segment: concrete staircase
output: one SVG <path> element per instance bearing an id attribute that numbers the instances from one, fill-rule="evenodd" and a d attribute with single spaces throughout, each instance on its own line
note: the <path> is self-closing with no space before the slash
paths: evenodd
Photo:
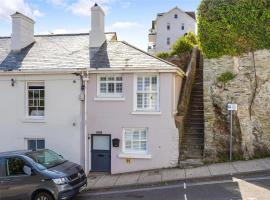
<path id="1" fill-rule="evenodd" d="M 201 160 L 203 156 L 204 142 L 204 115 L 203 92 L 203 66 L 202 57 L 199 52 L 197 56 L 196 70 L 195 79 L 193 83 L 188 111 L 185 117 L 183 125 L 184 125 L 184 130 L 182 139 L 181 143 L 180 164 L 181 167 L 186 167 L 190 165 L 193 166 L 197 166 L 203 164 Z"/>

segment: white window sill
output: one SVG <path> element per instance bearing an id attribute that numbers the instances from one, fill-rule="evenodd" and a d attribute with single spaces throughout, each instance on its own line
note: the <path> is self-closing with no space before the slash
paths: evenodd
<path id="1" fill-rule="evenodd" d="M 146 111 L 134 111 L 130 114 L 137 115 L 161 115 L 162 113 L 163 112 L 155 111 L 148 111 L 150 112 Z"/>
<path id="2" fill-rule="evenodd" d="M 117 157 L 122 158 L 128 158 L 132 159 L 130 158 L 137 159 L 150 159 L 153 157 L 149 154 L 137 154 L 133 153 L 135 154 L 131 153 L 122 153 L 117 155 L 119 156 Z"/>
<path id="3" fill-rule="evenodd" d="M 33 118 L 28 117 L 30 118 L 26 118 L 22 121 L 25 123 L 45 123 L 45 118 L 40 118 L 42 117 L 36 118 L 33 117 Z"/>
<path id="4" fill-rule="evenodd" d="M 96 97 L 95 96 L 94 101 L 125 101 L 125 98 L 123 97 Z"/>

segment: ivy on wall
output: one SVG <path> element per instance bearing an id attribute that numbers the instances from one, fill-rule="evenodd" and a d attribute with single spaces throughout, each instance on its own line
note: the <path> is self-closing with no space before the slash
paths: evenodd
<path id="1" fill-rule="evenodd" d="M 238 56 L 244 53 L 253 52 L 260 49 L 270 49 L 270 0 L 202 0 L 198 10 L 198 35 L 200 43 L 200 47 L 207 58 L 217 58 L 223 56 L 223 55 Z"/>

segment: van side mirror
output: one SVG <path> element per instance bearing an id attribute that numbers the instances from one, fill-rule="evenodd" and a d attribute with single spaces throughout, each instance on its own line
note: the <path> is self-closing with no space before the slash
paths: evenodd
<path id="1" fill-rule="evenodd" d="M 23 168 L 23 171 L 26 175 L 31 176 L 32 174 L 32 169 L 29 167 L 25 165 Z"/>

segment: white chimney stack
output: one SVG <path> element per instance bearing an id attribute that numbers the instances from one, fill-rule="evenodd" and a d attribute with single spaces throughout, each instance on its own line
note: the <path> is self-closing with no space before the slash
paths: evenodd
<path id="1" fill-rule="evenodd" d="M 14 13 L 16 14 L 11 15 L 12 19 L 12 26 L 11 45 L 11 50 L 15 51 L 19 51 L 24 48 L 33 43 L 34 41 L 34 27 L 35 21 L 28 17 L 18 12 Z"/>
<path id="2" fill-rule="evenodd" d="M 91 8 L 91 23 L 90 40 L 90 48 L 97 48 L 101 47 L 104 42 L 105 42 L 106 38 L 104 30 L 105 28 L 104 20 L 105 14 L 101 7 L 96 4 Z"/>

